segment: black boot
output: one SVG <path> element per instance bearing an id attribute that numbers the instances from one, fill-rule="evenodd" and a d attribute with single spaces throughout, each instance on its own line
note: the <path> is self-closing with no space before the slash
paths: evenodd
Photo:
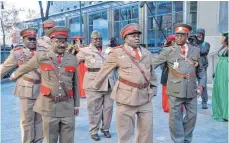
<path id="1" fill-rule="evenodd" d="M 93 134 L 95 135 L 91 135 L 91 138 L 95 141 L 99 141 L 100 140 L 100 136 L 99 138 L 98 134 Z"/>
<path id="2" fill-rule="evenodd" d="M 111 135 L 109 131 L 104 131 L 102 128 L 101 131 L 104 135 L 106 138 L 111 138 Z"/>
<path id="3" fill-rule="evenodd" d="M 208 109 L 207 103 L 203 103 L 202 105 L 202 109 Z"/>

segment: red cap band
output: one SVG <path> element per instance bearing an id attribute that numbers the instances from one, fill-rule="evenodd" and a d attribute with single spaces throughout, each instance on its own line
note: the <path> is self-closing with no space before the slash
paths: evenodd
<path id="1" fill-rule="evenodd" d="M 44 25 L 43 23 L 43 28 L 51 28 L 55 26 L 55 24 L 51 23 L 45 23 Z"/>
<path id="2" fill-rule="evenodd" d="M 22 35 L 22 37 L 29 36 L 37 36 L 37 32 L 24 32 Z"/>
<path id="3" fill-rule="evenodd" d="M 52 38 L 57 35 L 61 35 L 68 36 L 68 32 L 64 31 L 66 32 L 61 31 L 63 32 L 58 31 L 56 32 L 52 32 L 54 33 L 50 34 L 50 38 Z"/>
<path id="4" fill-rule="evenodd" d="M 122 38 L 123 38 L 130 33 L 135 32 L 136 31 L 137 33 L 137 29 L 130 27 L 125 29 L 124 29 L 122 33 Z"/>
<path id="5" fill-rule="evenodd" d="M 174 32 L 183 31 L 187 33 L 190 31 L 188 28 L 182 27 L 178 27 L 174 30 L 176 31 Z"/>

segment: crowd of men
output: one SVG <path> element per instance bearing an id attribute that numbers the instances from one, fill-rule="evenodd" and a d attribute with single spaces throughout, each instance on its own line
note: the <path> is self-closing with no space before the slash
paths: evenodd
<path id="1" fill-rule="evenodd" d="M 44 137 L 46 143 L 66 143 L 74 143 L 75 122 L 75 118 L 79 113 L 80 102 L 79 95 L 78 73 L 77 68 L 78 64 L 83 62 L 87 68 L 83 81 L 83 86 L 86 96 L 91 138 L 96 141 L 100 140 L 98 133 L 100 129 L 106 138 L 112 138 L 109 131 L 112 118 L 113 108 L 113 102 L 116 101 L 116 126 L 118 138 L 118 143 L 131 143 L 133 138 L 135 127 L 135 143 L 153 143 L 153 118 L 152 99 L 157 91 L 157 77 L 154 69 L 165 62 L 169 70 L 168 74 L 167 91 L 169 101 L 170 111 L 169 120 L 169 127 L 172 140 L 176 143 L 190 143 L 192 140 L 192 134 L 195 126 L 197 114 L 197 95 L 204 91 L 206 95 L 203 99 L 203 108 L 206 108 L 207 97 L 206 88 L 206 63 L 199 47 L 187 42 L 191 31 L 192 27 L 186 24 L 175 24 L 175 43 L 168 47 L 164 47 L 158 56 L 152 56 L 151 52 L 140 46 L 140 36 L 142 32 L 139 25 L 135 23 L 127 24 L 120 32 L 121 38 L 125 40 L 124 45 L 113 47 L 104 48 L 102 42 L 102 35 L 96 30 L 91 33 L 91 42 L 88 46 L 79 48 L 76 54 L 67 51 L 69 29 L 66 27 L 55 26 L 55 22 L 51 20 L 43 22 L 44 36 L 37 40 L 37 30 L 33 28 L 24 29 L 20 34 L 23 40 L 24 47 L 17 47 L 13 49 L 5 62 L 0 66 L 1 78 L 8 73 L 14 68 L 18 66 L 17 70 L 11 75 L 10 79 L 16 81 L 15 95 L 19 97 L 20 101 L 20 114 L 22 143 L 42 143 Z M 180 110 L 183 105 L 186 110 L 185 118 Z M 204 34 L 204 30 L 200 30 L 200 32 Z M 137 127 L 134 126 L 137 121 Z"/>

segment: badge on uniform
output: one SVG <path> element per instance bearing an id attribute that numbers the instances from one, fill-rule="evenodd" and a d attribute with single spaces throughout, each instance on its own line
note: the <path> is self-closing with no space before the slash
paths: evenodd
<path id="1" fill-rule="evenodd" d="M 109 46 L 105 51 L 106 54 L 109 54 L 111 52 L 111 48 Z"/>
<path id="2" fill-rule="evenodd" d="M 176 59 L 173 65 L 173 69 L 178 69 L 179 68 L 179 64 L 177 60 L 178 59 Z"/>
<path id="3" fill-rule="evenodd" d="M 95 63 L 96 60 L 93 58 L 91 59 L 90 60 L 91 63 Z"/>

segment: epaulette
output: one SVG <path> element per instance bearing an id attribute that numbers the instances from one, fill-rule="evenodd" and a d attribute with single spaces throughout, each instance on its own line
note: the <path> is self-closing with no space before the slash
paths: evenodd
<path id="1" fill-rule="evenodd" d="M 22 47 L 16 47 L 12 50 L 16 51 L 22 49 Z"/>

